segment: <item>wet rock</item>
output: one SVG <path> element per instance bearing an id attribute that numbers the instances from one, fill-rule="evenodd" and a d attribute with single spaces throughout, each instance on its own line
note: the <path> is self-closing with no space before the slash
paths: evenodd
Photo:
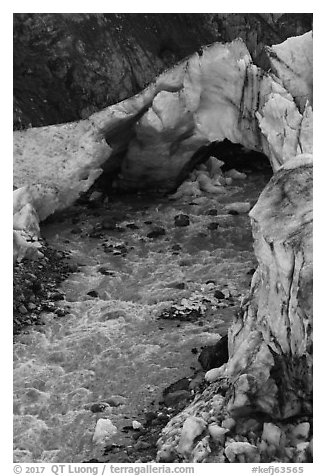
<path id="1" fill-rule="evenodd" d="M 130 229 L 136 230 L 139 229 L 139 226 L 135 225 L 137 224 L 131 223 L 129 224 L 127 224 L 126 227 Z"/>
<path id="2" fill-rule="evenodd" d="M 116 245 L 114 248 L 115 251 L 119 251 L 122 254 L 126 254 L 128 252 L 128 248 L 123 244 L 118 244 L 120 245 Z"/>
<path id="3" fill-rule="evenodd" d="M 189 226 L 190 222 L 189 216 L 184 214 L 179 214 L 174 217 L 174 222 L 176 227 L 184 227 Z"/>
<path id="4" fill-rule="evenodd" d="M 63 317 L 69 313 L 70 312 L 66 309 L 61 308 L 58 308 L 55 310 L 55 314 L 59 317 Z"/>
<path id="5" fill-rule="evenodd" d="M 211 216 L 216 216 L 218 214 L 218 210 L 214 208 L 215 209 L 209 209 L 206 213 L 206 215 Z"/>
<path id="6" fill-rule="evenodd" d="M 94 413 L 100 413 L 104 411 L 105 411 L 106 407 L 107 409 L 109 405 L 107 403 L 99 402 L 101 403 L 96 403 L 91 405 L 90 407 L 90 411 Z"/>
<path id="7" fill-rule="evenodd" d="M 215 298 L 220 299 L 225 299 L 225 296 L 223 292 L 219 290 L 215 290 L 214 295 Z"/>
<path id="8" fill-rule="evenodd" d="M 95 298 L 99 296 L 98 292 L 96 290 L 92 290 L 87 293 L 88 296 L 93 297 Z"/>
<path id="9" fill-rule="evenodd" d="M 219 223 L 217 222 L 210 222 L 209 224 L 208 222 L 207 228 L 210 230 L 217 230 L 219 227 Z"/>
<path id="10" fill-rule="evenodd" d="M 198 360 L 204 370 L 206 371 L 217 368 L 221 366 L 228 361 L 229 354 L 228 353 L 228 335 L 224 335 L 216 344 L 204 347 L 198 358 Z"/>
<path id="11" fill-rule="evenodd" d="M 147 234 L 147 237 L 150 238 L 157 238 L 166 234 L 166 232 L 164 228 L 160 227 L 157 227 L 155 228 Z"/>
<path id="12" fill-rule="evenodd" d="M 110 269 L 103 266 L 98 269 L 98 272 L 104 275 L 115 276 L 115 272 L 111 270 Z"/>
<path id="13" fill-rule="evenodd" d="M 65 296 L 64 293 L 63 293 L 59 291 L 54 291 L 56 292 L 51 292 L 48 294 L 48 298 L 54 301 L 56 301 L 63 300 Z"/>

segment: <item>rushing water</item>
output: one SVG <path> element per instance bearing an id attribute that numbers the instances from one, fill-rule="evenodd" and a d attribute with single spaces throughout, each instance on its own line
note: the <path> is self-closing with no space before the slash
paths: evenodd
<path id="1" fill-rule="evenodd" d="M 200 322 L 185 322 L 157 319 L 164 309 L 196 293 L 203 296 L 212 294 L 212 285 L 206 282 L 214 281 L 214 289 L 228 289 L 238 302 L 251 283 L 248 271 L 257 265 L 253 254 L 250 223 L 247 215 L 232 216 L 226 213 L 225 204 L 237 201 L 256 201 L 267 179 L 263 174 L 252 174 L 247 180 L 229 187 L 227 196 L 214 196 L 206 194 L 204 198 L 173 201 L 130 197 L 113 201 L 110 205 L 94 213 L 77 206 L 68 211 L 62 220 L 44 226 L 42 234 L 52 246 L 71 252 L 71 257 L 79 266 L 79 271 L 71 275 L 61 286 L 71 313 L 58 319 L 53 313 L 43 314 L 43 326 L 36 326 L 17 338 L 14 347 L 14 458 L 16 462 L 81 462 L 97 456 L 99 450 L 92 442 L 96 421 L 100 418 L 109 418 L 119 429 L 134 419 L 141 420 L 142 410 L 158 402 L 163 389 L 176 380 L 192 373 L 191 368 L 198 368 L 197 357 L 190 350 L 216 341 L 216 334 L 225 334 L 234 314 L 234 307 L 218 308 L 204 316 Z M 119 218 L 120 231 L 103 231 L 103 238 L 92 238 L 87 235 L 96 225 L 112 215 Z M 190 225 L 186 227 L 174 227 L 174 216 L 184 212 L 190 216 Z M 146 236 L 153 226 L 161 226 L 167 231 L 165 235 L 151 239 Z M 89 409 L 93 403 L 104 403 L 105 408 L 102 413 L 94 413 Z M 79 219 L 80 234 L 70 233 L 77 215 Z M 211 222 L 219 222 L 218 230 L 208 230 L 207 225 Z M 98 292 L 98 297 L 92 297 L 87 294 L 91 290 Z M 217 216 L 208 215 L 207 210 L 216 209 Z M 98 270 L 104 266 L 106 274 Z M 127 252 L 121 255 L 119 249 Z"/>

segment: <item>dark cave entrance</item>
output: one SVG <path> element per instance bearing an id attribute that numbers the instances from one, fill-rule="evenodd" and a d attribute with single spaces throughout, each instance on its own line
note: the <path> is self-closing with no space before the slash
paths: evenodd
<path id="1" fill-rule="evenodd" d="M 242 145 L 238 143 L 233 143 L 227 139 L 222 140 L 224 141 L 216 141 L 209 144 L 209 145 L 200 147 L 194 154 L 189 162 L 180 173 L 177 182 L 177 187 L 181 184 L 197 166 L 204 163 L 212 156 L 224 162 L 224 165 L 220 168 L 224 172 L 233 169 L 248 174 L 263 174 L 267 181 L 272 177 L 273 171 L 268 157 L 262 153 L 251 149 L 247 149 Z"/>
<path id="2" fill-rule="evenodd" d="M 114 184 L 121 171 L 123 161 L 127 150 L 127 145 L 132 134 L 129 128 L 125 128 L 124 131 L 126 140 L 121 144 L 120 130 L 110 132 L 110 145 L 114 147 L 114 152 L 106 163 L 102 167 L 104 171 L 87 192 L 83 194 L 78 201 L 88 203 L 90 197 L 94 191 L 101 192 L 104 196 L 115 197 L 133 195 L 138 192 L 144 195 L 163 196 L 175 192 L 180 185 L 187 179 L 193 170 L 201 164 L 203 164 L 212 156 L 225 163 L 221 168 L 222 172 L 227 172 L 228 170 L 235 169 L 248 175 L 263 175 L 266 183 L 273 176 L 273 171 L 268 157 L 264 153 L 249 149 L 238 143 L 233 143 L 227 139 L 220 141 L 216 141 L 201 147 L 195 152 L 189 161 L 180 172 L 175 181 L 174 187 L 164 190 L 164 183 L 159 192 L 155 189 L 145 189 L 140 184 L 139 189 L 134 190 L 116 189 Z"/>

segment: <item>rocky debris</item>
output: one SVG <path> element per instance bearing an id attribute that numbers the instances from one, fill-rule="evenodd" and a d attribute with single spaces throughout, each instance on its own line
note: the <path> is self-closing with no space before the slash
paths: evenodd
<path id="1" fill-rule="evenodd" d="M 127 245 L 123 242 L 117 242 L 111 243 L 113 242 L 106 241 L 101 245 L 106 253 L 112 253 L 112 255 L 119 256 L 124 256 L 128 253 L 128 249 Z M 102 269 L 103 270 L 99 272 L 101 272 L 104 270 Z M 101 273 L 104 274 L 106 273 Z"/>
<path id="2" fill-rule="evenodd" d="M 189 226 L 190 222 L 189 216 L 184 214 L 179 214 L 174 217 L 174 223 L 176 227 L 184 227 Z"/>
<path id="3" fill-rule="evenodd" d="M 40 258 L 36 261 L 25 259 L 15 265 L 13 272 L 13 330 L 15 335 L 28 325 L 33 324 L 42 325 L 41 317 L 42 311 L 47 310 L 54 312 L 59 318 L 65 315 L 69 312 L 65 303 L 59 306 L 58 301 L 64 299 L 64 294 L 58 287 L 62 281 L 66 279 L 71 273 L 76 271 L 77 269 L 74 263 L 70 262 L 70 254 L 53 249 L 46 244 L 47 243 L 40 241 L 43 258 Z"/>
<path id="4" fill-rule="evenodd" d="M 184 321 L 195 321 L 199 318 L 203 317 L 209 310 L 215 310 L 218 308 L 224 308 L 234 304 L 233 298 L 229 295 L 227 296 L 223 293 L 215 289 L 215 285 L 213 283 L 202 286 L 202 291 L 194 291 L 187 297 L 182 298 L 180 302 L 177 302 L 168 308 L 163 310 L 159 317 L 162 319 L 170 319 Z M 180 265 L 187 266 L 187 261 L 183 260 Z M 229 291 L 225 290 L 226 295 Z"/>

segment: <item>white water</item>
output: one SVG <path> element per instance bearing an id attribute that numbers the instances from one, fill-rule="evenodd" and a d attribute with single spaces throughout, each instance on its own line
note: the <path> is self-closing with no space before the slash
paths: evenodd
<path id="1" fill-rule="evenodd" d="M 248 216 L 228 216 L 224 208 L 225 204 L 241 200 L 256 200 L 265 182 L 263 176 L 253 176 L 240 186 L 231 186 L 227 197 L 206 196 L 200 205 L 188 205 L 191 200 L 174 202 L 130 198 L 113 203 L 97 217 L 77 207 L 71 211 L 80 213 L 81 236 L 69 233 L 73 226 L 69 214 L 63 222 L 47 225 L 42 232 L 52 246 L 71 251 L 73 260 L 80 264 L 80 271 L 70 276 L 61 286 L 71 307 L 70 315 L 59 318 L 50 313 L 43 315 L 44 326 L 36 326 L 17 338 L 14 347 L 14 461 L 19 462 L 78 462 L 97 457 L 102 451 L 91 443 L 97 418 L 109 417 L 119 430 L 133 419 L 141 420 L 143 410 L 157 403 L 164 388 L 178 379 L 192 374 L 190 367 L 198 368 L 197 357 L 191 353 L 191 349 L 216 341 L 216 335 L 225 333 L 234 313 L 234 307 L 212 309 L 199 323 L 157 320 L 162 310 L 195 292 L 212 297 L 213 289 L 205 282 L 215 280 L 215 289 L 228 289 L 237 300 L 249 289 L 250 277 L 246 274 L 255 264 Z M 83 235 L 96 224 L 112 214 L 120 214 L 123 218 L 119 226 L 134 222 L 140 228 L 136 230 L 128 229 L 122 233 L 107 231 L 104 239 L 94 239 Z M 125 257 L 105 253 L 102 244 L 106 239 L 113 244 L 125 243 L 129 251 Z M 143 223 L 148 220 L 166 229 L 166 235 L 152 240 L 145 237 L 152 227 Z M 175 229 L 173 217 L 179 213 L 189 213 L 191 226 Z M 105 412 L 96 414 L 90 411 L 90 404 L 100 402 L 107 403 Z M 207 223 L 218 220 L 220 227 L 217 231 L 207 231 Z M 118 396 L 123 404 L 116 407 L 107 404 L 112 396 Z M 104 265 L 109 268 L 113 275 L 105 276 L 97 270 Z M 203 213 L 212 208 L 217 208 L 219 216 L 208 216 Z M 172 287 L 174 282 L 185 282 L 185 290 Z M 91 299 L 86 293 L 95 289 L 100 297 Z M 183 249 L 176 255 L 172 248 L 177 243 Z"/>

